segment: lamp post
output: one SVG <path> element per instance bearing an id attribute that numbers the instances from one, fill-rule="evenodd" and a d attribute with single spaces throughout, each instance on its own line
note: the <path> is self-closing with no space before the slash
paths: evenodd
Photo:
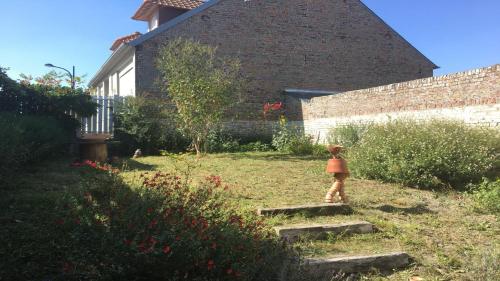
<path id="1" fill-rule="evenodd" d="M 46 67 L 62 69 L 62 70 L 66 71 L 71 79 L 71 87 L 74 91 L 75 87 L 75 67 L 74 65 L 72 69 L 73 71 L 72 73 L 68 70 L 64 68 L 56 66 L 50 63 L 45 64 Z"/>

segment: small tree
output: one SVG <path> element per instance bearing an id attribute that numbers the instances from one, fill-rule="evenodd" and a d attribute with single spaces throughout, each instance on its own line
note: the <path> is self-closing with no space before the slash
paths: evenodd
<path id="1" fill-rule="evenodd" d="M 216 56 L 216 48 L 193 41 L 180 38 L 172 41 L 161 48 L 157 62 L 157 66 L 161 73 L 163 85 L 173 103 L 176 107 L 178 123 L 183 133 L 191 140 L 198 155 L 205 150 L 204 144 L 210 131 L 214 129 L 221 124 L 224 114 L 230 106 L 236 102 L 236 97 L 241 85 L 240 68 L 239 60 L 223 58 Z"/>

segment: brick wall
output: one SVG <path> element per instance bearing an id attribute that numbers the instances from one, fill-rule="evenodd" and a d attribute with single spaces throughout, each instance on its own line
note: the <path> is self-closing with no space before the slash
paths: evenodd
<path id="1" fill-rule="evenodd" d="M 317 0 L 313 1 L 295 0 L 221 0 L 220 2 L 136 47 L 136 86 L 138 94 L 160 92 L 157 82 L 159 77 L 155 65 L 155 58 L 161 45 L 176 37 L 192 38 L 206 44 L 217 46 L 219 55 L 235 57 L 241 59 L 243 75 L 248 81 L 248 91 L 244 95 L 245 101 L 237 110 L 239 120 L 261 120 L 262 103 L 282 100 L 284 88 L 325 89 L 347 91 L 432 76 L 434 65 L 358 0 Z"/>
<path id="2" fill-rule="evenodd" d="M 382 122 L 392 119 L 403 118 L 419 119 L 444 118 L 462 120 L 466 123 L 500 128 L 500 63 L 489 67 L 448 75 L 423 79 L 360 90 L 351 91 L 329 96 L 313 98 L 309 100 L 301 100 L 303 121 L 297 121 L 296 124 L 303 127 L 305 132 L 324 140 L 330 128 L 347 123 L 359 123 Z"/>

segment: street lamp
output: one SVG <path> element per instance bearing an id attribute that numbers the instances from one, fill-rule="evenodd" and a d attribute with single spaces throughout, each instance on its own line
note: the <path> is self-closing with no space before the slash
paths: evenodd
<path id="1" fill-rule="evenodd" d="M 62 70 L 66 71 L 71 79 L 71 87 L 74 91 L 75 87 L 75 66 L 73 66 L 73 71 L 72 73 L 68 70 L 64 68 L 56 66 L 50 63 L 46 63 L 45 65 L 46 67 L 62 69 Z"/>

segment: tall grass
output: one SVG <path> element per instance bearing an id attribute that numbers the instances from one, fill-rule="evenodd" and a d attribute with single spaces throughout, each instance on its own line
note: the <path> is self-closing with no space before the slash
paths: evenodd
<path id="1" fill-rule="evenodd" d="M 422 122 L 404 120 L 380 124 L 373 124 L 363 130 L 362 137 L 353 144 L 348 153 L 349 163 L 354 176 L 362 178 L 375 179 L 387 182 L 393 182 L 415 187 L 437 189 L 449 187 L 461 189 L 470 183 L 477 183 L 484 177 L 491 176 L 498 167 L 500 144 L 499 132 L 491 129 L 467 126 L 463 123 L 453 121 L 437 120 Z M 354 129 L 346 130 L 348 138 Z"/>

